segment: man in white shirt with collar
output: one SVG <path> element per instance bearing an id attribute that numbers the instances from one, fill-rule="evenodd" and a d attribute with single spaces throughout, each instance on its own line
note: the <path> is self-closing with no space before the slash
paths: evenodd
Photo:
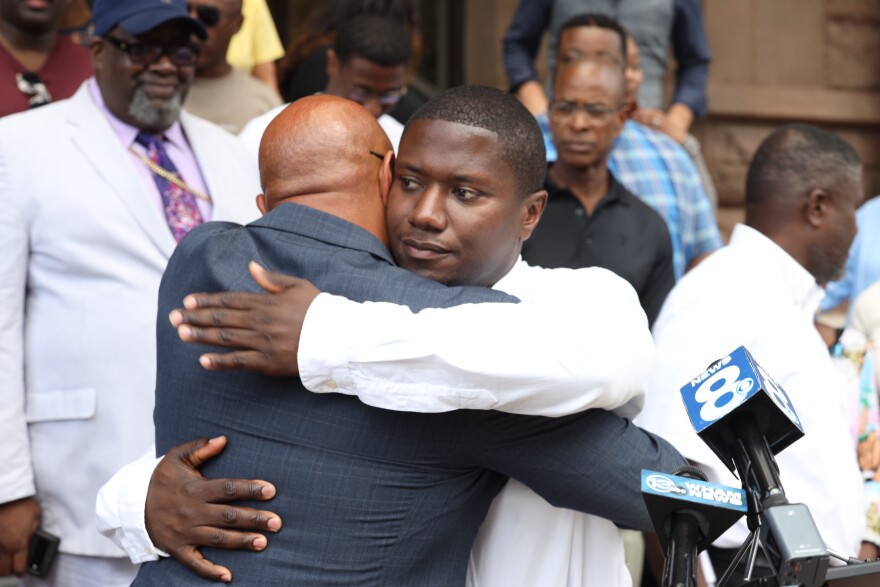
<path id="1" fill-rule="evenodd" d="M 755 153 L 746 178 L 746 222 L 735 227 L 729 243 L 683 277 L 668 297 L 653 330 L 658 354 L 645 409 L 636 421 L 673 442 L 687 458 L 705 470 L 711 481 L 736 486 L 740 484 L 705 444 L 696 436 L 681 405 L 680 387 L 713 362 L 743 344 L 767 372 L 786 390 L 803 424 L 805 436 L 777 456 L 783 484 L 790 502 L 807 504 L 828 547 L 852 556 L 858 555 L 865 524 L 862 483 L 850 428 L 845 387 L 813 322 L 824 285 L 841 275 L 855 231 L 855 209 L 862 199 L 861 162 L 852 147 L 833 134 L 809 125 L 794 124 L 782 127 L 767 137 Z M 709 552 L 718 577 L 748 534 L 744 519 L 718 539 Z"/>

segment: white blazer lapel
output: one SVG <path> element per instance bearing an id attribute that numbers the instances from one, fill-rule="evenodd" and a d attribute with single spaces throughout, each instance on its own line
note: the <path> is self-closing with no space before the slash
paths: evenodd
<path id="1" fill-rule="evenodd" d="M 169 258 L 173 252 L 176 243 L 161 212 L 155 205 L 135 168 L 132 159 L 121 145 L 112 128 L 92 100 L 85 82 L 71 99 L 70 115 L 67 121 L 71 131 L 72 140 L 92 166 L 95 172 L 122 202 L 151 241 Z"/>

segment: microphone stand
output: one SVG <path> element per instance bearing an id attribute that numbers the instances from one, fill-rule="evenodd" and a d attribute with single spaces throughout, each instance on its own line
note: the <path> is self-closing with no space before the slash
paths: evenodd
<path id="1" fill-rule="evenodd" d="M 665 555 L 662 583 L 663 587 L 696 587 L 699 563 L 698 552 L 705 547 L 742 515 L 742 493 L 737 493 L 735 497 L 736 506 L 731 509 L 718 509 L 716 504 L 706 511 L 706 504 L 701 504 L 698 500 L 689 505 L 687 501 L 679 502 L 673 509 L 654 520 L 655 528 L 666 538 Z M 702 490 L 711 489 L 704 472 L 693 466 L 682 466 L 671 474 L 676 476 L 693 479 L 696 487 L 689 487 L 687 491 L 692 496 L 699 496 L 700 484 L 705 483 Z M 685 493 L 684 487 L 678 487 L 676 493 Z M 719 498 L 703 498 L 710 503 Z M 668 488 L 661 493 L 670 493 Z"/>
<path id="2" fill-rule="evenodd" d="M 716 585 L 716 587 L 725 587 L 730 580 L 736 568 L 747 552 L 749 553 L 749 558 L 746 569 L 745 580 L 750 581 L 757 553 L 757 548 L 759 544 L 759 534 L 758 529 L 754 529 L 750 533 L 737 552 L 732 561 Z"/>
<path id="3" fill-rule="evenodd" d="M 745 585 L 768 585 L 766 581 L 760 582 L 764 577 L 752 580 L 759 543 L 764 549 L 777 582 L 783 580 L 783 576 L 793 579 L 796 584 L 817 585 L 822 584 L 828 565 L 828 554 L 806 507 L 801 504 L 789 504 L 781 483 L 778 466 L 766 438 L 760 431 L 754 415 L 750 413 L 742 413 L 733 423 L 736 437 L 729 440 L 728 450 L 740 475 L 748 501 L 747 519 L 750 535 L 737 553 L 736 557 L 719 582 L 717 587 L 724 587 L 747 550 L 749 555 L 744 576 Z M 800 552 L 796 555 L 790 554 L 798 549 L 801 540 L 808 545 L 812 539 L 816 544 L 818 551 L 814 554 Z M 792 513 L 798 511 L 806 513 L 794 518 L 782 517 L 784 512 Z"/>
<path id="4" fill-rule="evenodd" d="M 788 503 L 779 476 L 778 466 L 766 440 L 759 431 L 753 416 L 744 413 L 736 422 L 737 438 L 730 443 L 729 448 L 737 471 L 740 475 L 748 502 L 747 521 L 750 533 L 719 581 L 716 587 L 725 587 L 730 581 L 736 568 L 748 553 L 744 582 L 737 587 L 779 587 L 779 569 L 774 569 L 775 575 L 752 578 L 758 549 L 761 542 L 762 517 L 775 506 L 784 506 Z M 851 581 L 857 576 L 867 577 L 860 585 L 866 584 L 880 574 L 880 563 L 870 563 L 849 557 L 825 547 L 826 554 L 847 563 L 847 567 L 837 567 L 829 569 L 820 583 L 807 583 L 835 585 L 836 579 Z M 772 566 L 776 565 L 773 558 L 768 554 Z M 786 534 L 781 534 L 776 538 L 784 538 Z"/>
<path id="5" fill-rule="evenodd" d="M 739 429 L 748 437 L 752 450 L 748 450 L 741 440 L 735 440 L 732 455 L 736 469 L 740 474 L 743 488 L 746 492 L 748 505 L 747 522 L 750 533 L 717 584 L 717 587 L 725 587 L 730 580 L 735 570 L 747 552 L 749 554 L 744 575 L 745 582 L 751 582 L 760 541 L 759 536 L 763 509 L 762 504 L 762 497 L 774 491 L 781 493 L 781 482 L 774 467 L 766 465 L 769 461 L 775 464 L 772 454 L 755 459 L 756 447 L 763 447 L 764 441 L 755 427 L 753 421 L 749 421 Z M 764 467 L 752 467 L 756 460 L 765 462 Z M 760 471 L 760 476 L 755 472 Z"/>
<path id="6" fill-rule="evenodd" d="M 672 514 L 670 527 L 671 532 L 666 555 L 666 562 L 664 566 L 663 587 L 697 587 L 697 578 L 699 529 L 697 520 L 688 513 L 684 512 Z"/>

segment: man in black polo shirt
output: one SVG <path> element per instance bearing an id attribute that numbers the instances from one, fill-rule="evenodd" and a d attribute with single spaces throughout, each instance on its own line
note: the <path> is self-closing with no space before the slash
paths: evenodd
<path id="1" fill-rule="evenodd" d="M 618 183 L 607 168 L 607 161 L 613 142 L 625 121 L 623 64 L 611 60 L 581 60 L 558 68 L 554 86 L 554 96 L 549 109 L 550 126 L 558 154 L 556 163 L 550 165 L 545 183 L 549 196 L 543 218 L 523 247 L 523 258 L 532 265 L 575 268 L 598 266 L 612 270 L 632 284 L 651 325 L 657 316 L 665 298 L 675 283 L 671 242 L 668 230 L 662 217 Z M 595 29 L 609 43 L 621 43 L 611 31 Z M 619 49 L 609 48 L 608 55 L 621 54 Z"/>

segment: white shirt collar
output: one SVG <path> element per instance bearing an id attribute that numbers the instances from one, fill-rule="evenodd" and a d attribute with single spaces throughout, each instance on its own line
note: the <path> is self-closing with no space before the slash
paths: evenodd
<path id="1" fill-rule="evenodd" d="M 753 249 L 756 255 L 761 255 L 767 257 L 768 264 L 775 269 L 780 280 L 784 285 L 794 305 L 811 314 L 815 313 L 824 294 L 824 290 L 817 283 L 812 275 L 786 251 L 775 242 L 762 233 L 744 224 L 738 224 L 734 227 L 729 244 L 738 248 Z"/>
<path id="2" fill-rule="evenodd" d="M 491 287 L 493 289 L 510 293 L 517 291 L 522 291 L 524 285 L 523 281 L 528 282 L 528 265 L 523 261 L 520 255 L 516 262 L 508 272 Z"/>

